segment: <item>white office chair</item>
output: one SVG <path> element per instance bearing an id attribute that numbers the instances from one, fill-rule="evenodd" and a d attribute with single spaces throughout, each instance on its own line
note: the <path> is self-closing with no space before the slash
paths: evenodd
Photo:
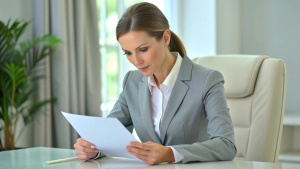
<path id="1" fill-rule="evenodd" d="M 223 74 L 225 81 L 225 90 L 227 101 L 234 127 L 236 145 L 237 147 L 237 152 L 236 159 L 252 161 L 277 162 L 281 139 L 285 101 L 286 85 L 286 71 L 284 62 L 282 60 L 271 58 L 267 56 L 253 55 L 219 55 L 215 56 L 203 57 L 193 59 L 194 62 L 199 64 L 219 71 Z"/>

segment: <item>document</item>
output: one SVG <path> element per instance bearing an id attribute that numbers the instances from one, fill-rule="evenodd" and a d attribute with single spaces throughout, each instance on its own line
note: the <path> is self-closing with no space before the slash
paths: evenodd
<path id="1" fill-rule="evenodd" d="M 117 118 L 106 118 L 78 115 L 62 112 L 64 116 L 77 132 L 83 139 L 95 145 L 97 149 L 106 155 L 112 157 L 120 157 L 134 159 L 139 159 L 126 151 L 126 147 L 132 141 L 137 141 L 135 137 L 125 128 Z"/>

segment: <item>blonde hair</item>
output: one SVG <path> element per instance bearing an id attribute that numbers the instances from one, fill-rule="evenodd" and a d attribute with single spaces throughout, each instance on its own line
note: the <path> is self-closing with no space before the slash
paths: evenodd
<path id="1" fill-rule="evenodd" d="M 141 2 L 134 5 L 133 5 L 127 9 L 120 19 L 116 28 L 116 36 L 118 41 L 119 37 L 128 32 L 133 31 L 145 31 L 150 35 L 148 36 L 155 37 L 158 41 L 159 39 L 160 41 L 163 36 L 164 31 L 168 29 L 169 31 L 169 25 L 168 21 L 164 15 L 160 10 L 159 8 L 154 5 L 150 3 L 145 2 Z M 169 46 L 170 51 L 175 51 L 179 52 L 182 57 L 186 52 L 185 48 L 179 37 L 173 32 L 170 30 L 171 34 L 171 38 Z"/>

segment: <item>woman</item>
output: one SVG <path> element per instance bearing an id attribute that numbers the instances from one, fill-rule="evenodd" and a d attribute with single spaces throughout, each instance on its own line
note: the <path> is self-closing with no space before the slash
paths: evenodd
<path id="1" fill-rule="evenodd" d="M 152 4 L 144 2 L 131 6 L 123 15 L 118 24 L 116 29 L 117 39 L 121 46 L 127 58 L 138 70 L 128 72 L 124 79 L 122 91 L 117 102 L 108 117 L 113 117 L 118 118 L 123 125 L 130 131 L 134 127 L 142 143 L 133 142 L 127 147 L 127 151 L 150 165 L 165 162 L 185 163 L 193 161 L 204 161 L 231 160 L 235 157 L 236 151 L 234 140 L 234 135 L 232 123 L 226 101 L 223 87 L 224 81 L 222 76 L 219 72 L 193 63 L 186 55 L 185 49 L 179 38 L 169 29 L 169 25 L 167 20 L 160 10 Z M 92 144 L 80 138 L 74 146 L 77 154 L 80 159 L 89 159 L 94 158 L 99 154 L 97 150 L 91 148 Z"/>

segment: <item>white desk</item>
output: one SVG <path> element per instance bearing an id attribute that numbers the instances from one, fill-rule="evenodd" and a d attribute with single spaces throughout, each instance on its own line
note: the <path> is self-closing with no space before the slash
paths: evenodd
<path id="1" fill-rule="evenodd" d="M 106 158 L 85 162 L 81 160 L 77 160 L 44 166 L 43 165 L 44 161 L 54 160 L 64 158 L 72 157 L 76 156 L 74 150 L 68 149 L 47 148 L 41 147 L 35 147 L 37 148 L 32 148 L 17 150 L 0 152 L 0 168 L 3 169 L 43 169 L 41 168 L 48 169 L 109 169 L 138 169 L 143 168 L 152 169 L 220 169 L 285 169 L 300 169 L 300 165 L 293 164 L 277 163 L 252 162 L 246 161 L 240 161 L 236 160 L 232 161 L 212 162 L 208 162 L 185 164 L 162 164 L 158 165 L 150 166 L 141 161 L 136 160 L 132 160 L 117 158 Z"/>

